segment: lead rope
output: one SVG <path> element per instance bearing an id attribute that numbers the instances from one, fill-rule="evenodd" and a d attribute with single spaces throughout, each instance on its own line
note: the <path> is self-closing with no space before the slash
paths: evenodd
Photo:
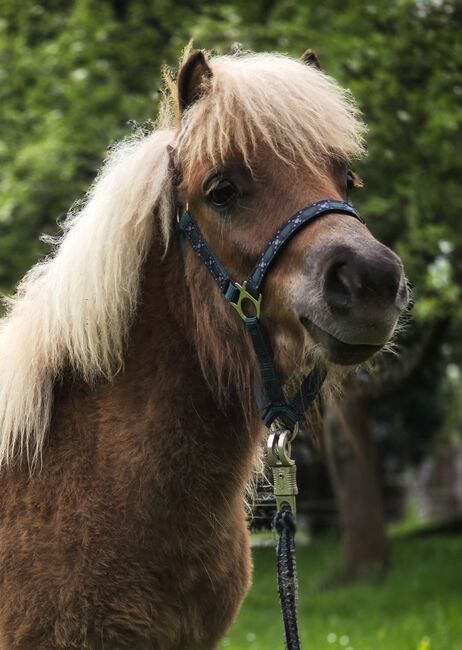
<path id="1" fill-rule="evenodd" d="M 298 589 L 296 567 L 296 556 L 295 539 L 296 525 L 291 510 L 284 510 L 277 513 L 274 520 L 274 526 L 278 534 L 277 555 L 277 568 L 278 590 L 284 627 L 285 643 L 286 650 L 300 650 L 300 643 L 298 631 L 296 602 Z"/>
<path id="2" fill-rule="evenodd" d="M 298 432 L 298 424 L 292 433 L 282 425 L 275 423 L 271 426 L 267 444 L 267 458 L 273 473 L 273 489 L 276 500 L 277 512 L 273 524 L 278 535 L 277 550 L 277 572 L 278 590 L 284 628 L 285 650 L 300 650 L 300 643 L 298 631 L 296 602 L 298 591 L 297 583 L 295 538 L 296 526 L 295 520 L 296 510 L 296 496 L 298 492 L 296 480 L 296 467 L 295 462 L 291 457 L 291 444 Z"/>

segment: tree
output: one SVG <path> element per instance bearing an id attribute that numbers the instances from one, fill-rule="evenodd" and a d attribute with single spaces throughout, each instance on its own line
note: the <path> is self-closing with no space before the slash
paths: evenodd
<path id="1" fill-rule="evenodd" d="M 411 344 L 398 359 L 372 375 L 364 371 L 358 371 L 354 382 L 349 381 L 342 397 L 327 404 L 324 417 L 324 450 L 339 509 L 344 553 L 344 565 L 339 577 L 343 580 L 363 576 L 376 576 L 384 573 L 388 566 L 388 554 L 381 480 L 382 469 L 378 456 L 397 456 L 401 464 L 420 458 L 424 454 L 438 424 L 438 418 L 442 419 L 442 412 L 437 403 L 440 397 L 442 381 L 432 382 L 431 387 L 425 386 L 426 373 L 430 367 L 433 380 L 441 373 L 441 340 L 450 323 L 446 316 L 436 321 L 418 337 L 414 336 Z M 408 421 L 407 428 L 412 434 L 401 438 L 404 427 L 393 427 L 394 419 L 391 413 L 383 417 L 383 406 L 402 414 L 403 396 L 410 395 L 412 400 L 422 397 L 430 406 L 430 419 L 426 409 L 422 416 L 427 418 L 427 426 L 421 424 L 422 409 L 411 410 L 419 419 L 414 426 Z M 380 445 L 376 443 L 373 430 L 377 421 L 388 422 L 389 431 Z M 401 401 L 401 408 L 396 408 L 396 401 Z M 384 445 L 389 446 L 384 455 Z M 431 391 L 436 382 L 437 390 Z"/>
<path id="2" fill-rule="evenodd" d="M 173 0 L 67 0 L 23 0 L 20 12 L 14 0 L 2 0 L 0 7 L 0 102 L 2 107 L 0 153 L 0 288 L 9 291 L 31 264 L 48 251 L 37 235 L 58 232 L 57 222 L 88 187 L 110 143 L 132 132 L 131 120 L 143 124 L 155 115 L 161 64 L 175 65 L 181 50 L 192 37 L 196 45 L 228 53 L 235 42 L 242 42 L 242 49 L 276 50 L 299 56 L 308 46 L 317 50 L 325 69 L 354 91 L 369 126 L 369 156 L 358 168 L 368 190 L 354 197 L 377 237 L 398 250 L 414 286 L 416 325 L 408 339 L 417 343 L 435 319 L 450 318 L 451 326 L 446 328 L 438 345 L 444 354 L 421 371 L 431 379 L 409 381 L 407 392 L 374 401 L 362 432 L 386 428 L 379 454 L 400 454 L 408 460 L 411 450 L 421 449 L 421 425 L 417 421 L 418 411 L 427 408 L 425 422 L 428 442 L 438 431 L 462 433 L 460 410 L 461 375 L 457 369 L 462 357 L 461 329 L 462 233 L 458 225 L 462 208 L 462 160 L 460 153 L 462 126 L 462 6 L 459 0 L 392 0 L 388 3 L 331 0 L 321 3 L 302 3 L 291 0 L 220 1 Z"/>

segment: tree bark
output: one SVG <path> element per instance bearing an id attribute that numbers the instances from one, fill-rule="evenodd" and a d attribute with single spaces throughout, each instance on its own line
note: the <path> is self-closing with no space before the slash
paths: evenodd
<path id="1" fill-rule="evenodd" d="M 326 460 L 339 512 L 344 550 L 344 563 L 343 578 L 352 578 L 362 575 L 376 575 L 386 571 L 388 564 L 388 552 L 381 489 L 375 443 L 371 431 L 371 410 L 374 404 L 403 389 L 420 372 L 423 365 L 428 363 L 439 353 L 444 335 L 451 322 L 450 316 L 445 315 L 434 321 L 397 360 L 373 375 L 366 373 L 357 373 L 340 401 L 331 400 L 326 406 L 324 418 L 323 443 Z"/>
<path id="2" fill-rule="evenodd" d="M 344 555 L 344 568 L 339 577 L 343 579 L 352 579 L 360 576 L 373 577 L 381 575 L 386 571 L 388 563 L 388 547 L 385 530 L 383 503 L 379 478 L 375 443 L 370 430 L 367 400 L 363 400 L 357 395 L 346 394 L 342 402 L 330 402 L 327 406 L 324 421 L 324 443 L 327 463 L 337 501 L 341 524 Z"/>

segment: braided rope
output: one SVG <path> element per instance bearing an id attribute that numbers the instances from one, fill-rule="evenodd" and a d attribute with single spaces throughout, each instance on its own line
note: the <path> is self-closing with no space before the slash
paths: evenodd
<path id="1" fill-rule="evenodd" d="M 290 510 L 282 510 L 275 515 L 274 526 L 278 534 L 277 557 L 278 588 L 283 620 L 285 637 L 285 650 L 300 650 L 300 643 L 298 631 L 296 602 L 297 598 L 297 582 L 295 548 L 295 535 L 296 527 L 293 515 Z"/>

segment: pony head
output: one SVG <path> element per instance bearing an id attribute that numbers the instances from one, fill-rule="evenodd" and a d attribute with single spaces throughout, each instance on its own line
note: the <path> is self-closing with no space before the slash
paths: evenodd
<path id="1" fill-rule="evenodd" d="M 351 161 L 364 153 L 364 127 L 351 96 L 320 70 L 316 57 L 308 51 L 300 61 L 272 54 L 206 58 L 203 52 L 197 51 L 186 57 L 180 70 L 176 90 L 178 125 L 177 139 L 172 149 L 172 163 L 179 174 L 178 203 L 187 205 L 213 249 L 237 282 L 245 279 L 272 235 L 290 216 L 309 204 L 324 199 L 346 200 L 350 190 L 361 182 L 351 169 Z M 368 359 L 390 340 L 401 313 L 408 302 L 408 291 L 401 261 L 396 254 L 376 240 L 365 225 L 354 219 L 340 214 L 330 214 L 320 218 L 297 234 L 287 246 L 268 276 L 265 285 L 262 319 L 271 336 L 277 362 L 286 377 L 311 365 L 319 357 L 330 366 L 353 366 Z M 187 255 L 187 265 L 193 265 L 196 276 L 204 272 L 194 255 Z"/>

